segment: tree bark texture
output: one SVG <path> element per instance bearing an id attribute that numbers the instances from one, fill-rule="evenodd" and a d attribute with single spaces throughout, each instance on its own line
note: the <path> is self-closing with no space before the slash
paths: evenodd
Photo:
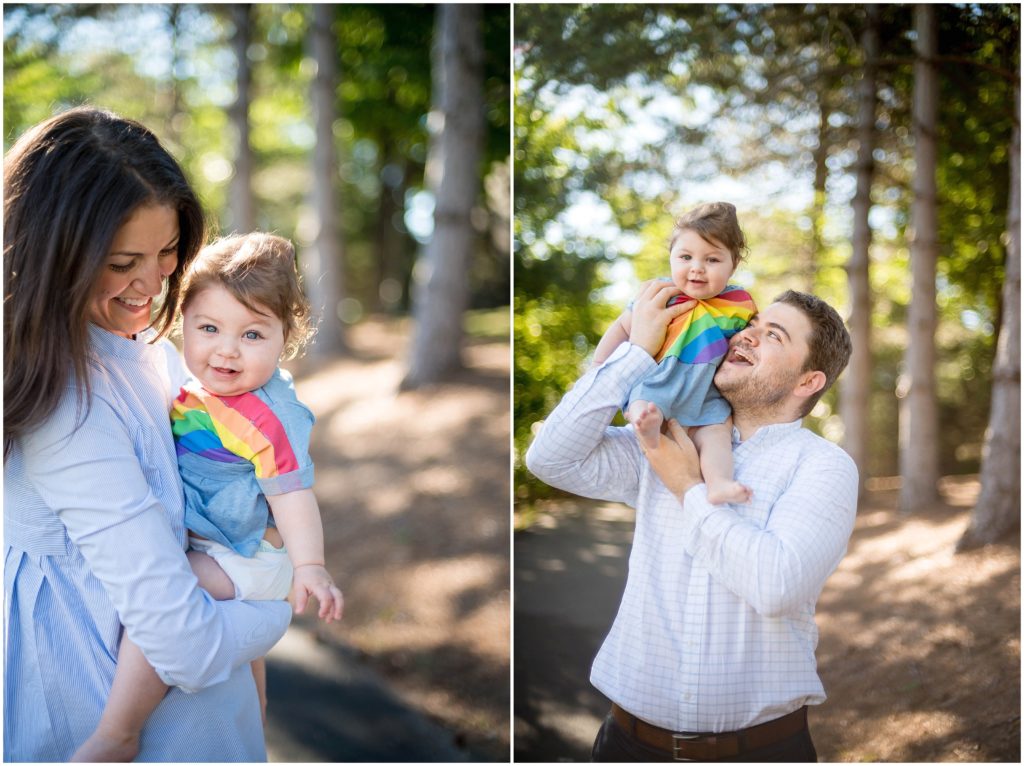
<path id="1" fill-rule="evenodd" d="M 312 94 L 316 139 L 313 155 L 313 185 L 311 199 L 318 225 L 312 247 L 305 252 L 302 261 L 305 287 L 318 328 L 311 350 L 317 357 L 336 354 L 345 351 L 344 334 L 338 311 L 343 291 L 343 250 L 338 223 L 339 206 L 335 183 L 339 165 L 333 130 L 335 118 L 335 95 L 338 79 L 336 69 L 337 47 L 332 29 L 333 5 L 315 3 L 312 7 L 311 47 L 317 70 L 312 86 Z"/>
<path id="2" fill-rule="evenodd" d="M 916 5 L 914 12 L 917 35 L 914 74 L 913 115 L 915 142 L 915 168 L 911 217 L 912 230 L 910 245 L 912 292 L 908 315 L 908 345 L 905 357 L 905 394 L 900 403 L 900 471 L 902 479 L 900 509 L 909 513 L 938 501 L 938 421 L 935 379 L 935 335 L 937 323 L 936 293 L 937 233 L 937 200 L 936 177 L 937 157 L 936 126 L 938 79 L 936 63 L 937 49 L 937 25 L 934 5 Z"/>
<path id="3" fill-rule="evenodd" d="M 251 4 L 239 4 L 230 6 L 230 12 L 235 31 L 232 37 L 232 47 L 237 63 L 236 86 L 237 96 L 229 111 L 229 119 L 237 138 L 234 170 L 229 189 L 230 230 L 240 234 L 256 229 L 256 214 L 252 183 L 254 161 L 250 143 L 249 108 L 251 101 L 251 70 L 247 53 L 251 40 Z"/>
<path id="4" fill-rule="evenodd" d="M 434 230 L 415 267 L 414 311 L 415 325 L 409 369 L 400 387 L 408 389 L 438 381 L 461 366 L 462 318 L 468 299 L 468 275 L 470 259 L 477 237 L 471 222 L 471 213 L 480 193 L 480 165 L 484 125 L 482 82 L 483 59 L 482 14 L 479 5 L 438 5 L 435 32 L 433 70 L 433 108 L 430 117 L 431 139 L 426 172 L 427 184 L 435 196 Z"/>
<path id="5" fill-rule="evenodd" d="M 813 294 L 816 289 L 817 275 L 825 249 L 823 230 L 825 204 L 827 197 L 828 165 L 828 122 L 830 110 L 826 88 L 822 88 L 819 97 L 819 106 L 818 143 L 813 153 L 814 173 L 813 199 L 810 212 L 811 224 L 811 233 L 809 244 L 808 260 L 794 277 L 801 290 Z"/>
<path id="6" fill-rule="evenodd" d="M 1007 224 L 1007 256 L 1002 298 L 1002 321 L 998 339 L 994 366 L 990 417 L 983 450 L 981 472 L 981 493 L 973 510 L 969 526 L 957 546 L 957 550 L 965 550 L 995 541 L 1020 525 L 1021 470 L 1020 407 L 1020 243 L 1021 230 L 1020 124 L 1015 122 L 1010 149 L 1010 189 Z M 1020 90 L 1019 81 L 1015 89 L 1015 113 L 1020 115 Z"/>
<path id="7" fill-rule="evenodd" d="M 850 302 L 848 325 L 852 342 L 852 354 L 840 390 L 840 411 L 845 428 L 844 447 L 854 460 L 859 472 L 858 494 L 862 495 L 865 485 L 869 447 L 869 411 L 871 388 L 871 301 L 869 275 L 870 253 L 872 234 L 869 222 L 874 165 L 877 88 L 876 77 L 879 48 L 878 21 L 878 6 L 868 5 L 866 9 L 867 19 L 861 41 L 864 58 L 864 71 L 859 87 L 858 147 L 856 170 L 857 185 L 853 205 L 852 253 L 847 268 Z"/>

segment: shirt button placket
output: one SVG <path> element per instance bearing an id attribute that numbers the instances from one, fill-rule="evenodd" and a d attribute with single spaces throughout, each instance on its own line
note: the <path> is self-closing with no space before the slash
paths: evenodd
<path id="1" fill-rule="evenodd" d="M 683 626 L 682 637 L 683 661 L 680 667 L 680 699 L 689 720 L 695 720 L 694 709 L 697 703 L 701 662 L 701 648 L 704 629 L 708 593 L 706 572 L 695 565 L 690 577 L 685 602 L 683 606 Z"/>

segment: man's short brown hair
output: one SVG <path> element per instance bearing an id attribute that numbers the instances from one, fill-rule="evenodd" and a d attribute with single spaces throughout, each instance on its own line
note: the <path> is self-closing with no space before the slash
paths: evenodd
<path id="1" fill-rule="evenodd" d="M 808 342 L 809 350 L 802 372 L 821 371 L 826 375 L 826 384 L 807 401 L 799 417 L 806 416 L 843 371 L 847 365 L 852 352 L 852 342 L 843 321 L 836 311 L 825 301 L 813 295 L 792 290 L 788 290 L 775 298 L 773 302 L 787 304 L 799 309 L 808 317 L 812 327 L 811 334 Z"/>

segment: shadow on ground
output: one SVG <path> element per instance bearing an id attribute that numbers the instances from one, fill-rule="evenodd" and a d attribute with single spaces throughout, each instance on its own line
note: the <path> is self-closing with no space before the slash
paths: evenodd
<path id="1" fill-rule="evenodd" d="M 269 759 L 274 762 L 452 762 L 475 760 L 472 754 L 458 747 L 451 732 L 427 719 L 392 693 L 386 682 L 364 665 L 357 653 L 346 647 L 321 643 L 301 626 L 294 626 L 268 657 L 267 670 L 269 701 L 266 734 Z"/>
<path id="2" fill-rule="evenodd" d="M 514 539 L 516 603 L 514 621 L 515 648 L 514 741 L 516 762 L 588 761 L 594 736 L 609 707 L 609 701 L 588 683 L 590 665 L 614 617 L 623 588 L 632 533 L 632 512 L 623 507 L 579 501 L 564 501 L 554 514 L 541 514 L 530 530 L 517 532 Z"/>

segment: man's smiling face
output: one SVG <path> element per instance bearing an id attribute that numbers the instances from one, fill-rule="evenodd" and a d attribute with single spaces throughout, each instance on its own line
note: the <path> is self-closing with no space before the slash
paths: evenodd
<path id="1" fill-rule="evenodd" d="M 799 309 L 786 303 L 773 303 L 753 317 L 746 328 L 731 338 L 728 353 L 715 375 L 714 381 L 721 394 L 736 408 L 750 407 L 756 409 L 770 408 L 786 402 L 796 387 L 809 353 L 808 341 L 812 330 L 810 319 Z"/>

